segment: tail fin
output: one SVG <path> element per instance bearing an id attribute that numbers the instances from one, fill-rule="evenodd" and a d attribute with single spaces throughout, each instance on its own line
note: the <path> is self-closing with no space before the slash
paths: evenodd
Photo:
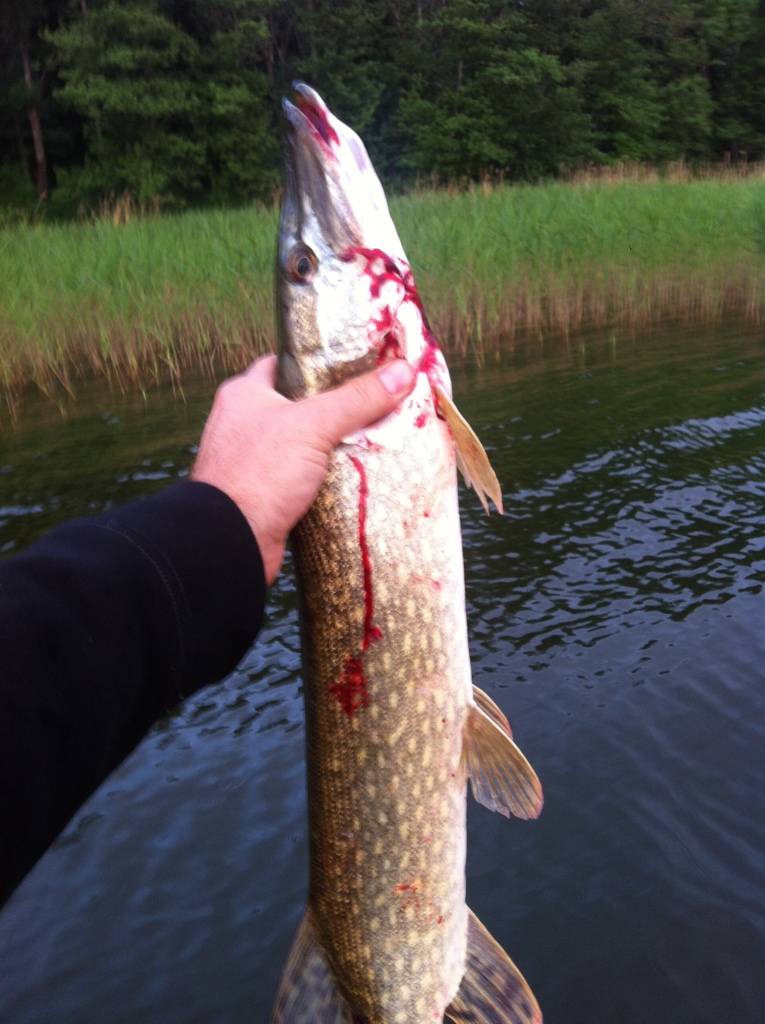
<path id="1" fill-rule="evenodd" d="M 337 988 L 315 932 L 310 909 L 308 907 L 300 924 L 281 975 L 270 1024 L 365 1024 L 353 1012 Z"/>
<path id="2" fill-rule="evenodd" d="M 455 1024 L 542 1024 L 541 1011 L 525 980 L 502 948 L 493 938 L 473 913 L 469 911 L 466 970 L 457 994 L 445 1012 Z"/>

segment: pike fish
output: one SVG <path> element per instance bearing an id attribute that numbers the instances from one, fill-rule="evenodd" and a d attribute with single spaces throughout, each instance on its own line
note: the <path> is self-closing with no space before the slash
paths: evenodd
<path id="1" fill-rule="evenodd" d="M 310 897 L 277 991 L 271 1024 L 434 1024 L 446 1015 L 459 1024 L 525 1024 L 542 1021 L 537 1003 L 517 968 L 465 904 L 466 782 L 479 802 L 508 816 L 536 817 L 542 805 L 540 782 L 513 741 L 508 721 L 492 699 L 471 684 L 456 476 L 457 462 L 488 510 L 487 496 L 501 509 L 501 491 L 480 442 L 452 404 L 448 369 L 428 321 L 380 184 L 361 139 L 333 115 L 313 89 L 296 82 L 294 104 L 285 100 L 287 173 L 278 248 L 277 303 L 280 340 L 278 388 L 291 399 L 322 392 L 393 357 L 404 357 L 416 370 L 416 387 L 396 412 L 364 431 L 345 439 L 333 453 L 321 493 L 292 536 L 300 602 L 306 716 L 310 859 Z"/>

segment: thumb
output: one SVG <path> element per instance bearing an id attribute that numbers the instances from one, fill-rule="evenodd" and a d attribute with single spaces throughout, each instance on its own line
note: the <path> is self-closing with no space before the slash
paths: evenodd
<path id="1" fill-rule="evenodd" d="M 336 389 L 308 398 L 302 403 L 305 414 L 318 434 L 325 439 L 329 447 L 333 447 L 344 437 L 367 426 L 393 411 L 414 386 L 416 375 L 412 367 L 404 360 L 395 360 L 370 373 L 351 379 Z"/>

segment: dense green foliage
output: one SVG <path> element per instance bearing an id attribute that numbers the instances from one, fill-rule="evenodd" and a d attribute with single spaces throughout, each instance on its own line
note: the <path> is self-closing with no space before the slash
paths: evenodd
<path id="1" fill-rule="evenodd" d="M 433 328 L 450 357 L 472 352 L 480 358 L 511 344 L 518 333 L 538 337 L 583 328 L 644 329 L 668 319 L 708 324 L 733 315 L 760 322 L 765 312 L 765 180 L 729 176 L 703 181 L 648 180 L 603 183 L 478 186 L 455 192 L 425 189 L 392 198 L 391 210 L 412 265 Z M 188 211 L 173 217 L 146 217 L 119 224 L 109 220 L 62 224 L 37 223 L 6 228 L 0 235 L 0 388 L 14 394 L 30 379 L 44 384 L 97 372 L 126 383 L 181 377 L 185 368 L 235 369 L 246 365 L 255 353 L 274 346 L 273 257 L 278 221 L 277 206 L 244 209 Z"/>
<path id="2" fill-rule="evenodd" d="M 315 84 L 333 109 L 360 132 L 388 183 L 432 176 L 444 180 L 488 174 L 534 179 L 568 167 L 626 159 L 652 161 L 760 158 L 765 154 L 765 0 L 293 0 L 2 0 L 0 7 L 0 207 L 32 208 L 44 194 L 47 207 L 65 215 L 128 191 L 138 202 L 158 198 L 169 208 L 267 198 L 279 177 L 279 100 L 295 76 Z"/>

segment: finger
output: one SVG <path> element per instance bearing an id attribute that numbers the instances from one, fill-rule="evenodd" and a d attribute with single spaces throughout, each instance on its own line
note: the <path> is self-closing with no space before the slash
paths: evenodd
<path id="1" fill-rule="evenodd" d="M 274 389 L 277 366 L 277 358 L 275 354 L 271 353 L 262 356 L 249 365 L 243 372 L 241 376 L 246 377 L 251 380 L 260 382 L 272 389 Z"/>
<path id="2" fill-rule="evenodd" d="M 306 399 L 301 404 L 312 428 L 332 447 L 344 437 L 378 420 L 392 411 L 413 388 L 416 376 L 415 372 L 405 360 L 395 360 L 375 371 L 352 379 L 334 390 Z"/>

